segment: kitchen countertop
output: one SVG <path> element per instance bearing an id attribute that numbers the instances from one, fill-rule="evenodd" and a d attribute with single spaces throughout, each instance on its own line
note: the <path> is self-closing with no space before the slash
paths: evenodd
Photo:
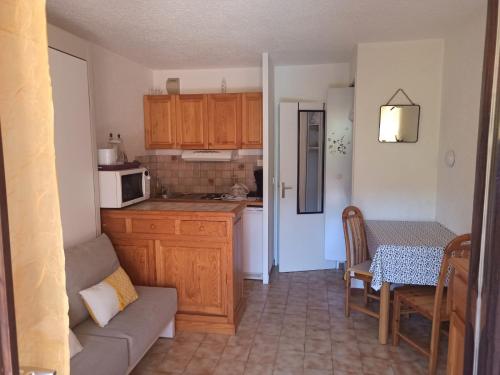
<path id="1" fill-rule="evenodd" d="M 117 210 L 151 211 L 159 211 L 163 212 L 168 211 L 172 212 L 209 213 L 221 213 L 234 214 L 244 209 L 245 205 L 243 202 L 215 201 L 185 201 L 161 200 L 151 199 L 129 206 Z"/>
<path id="2" fill-rule="evenodd" d="M 211 203 L 209 204 L 218 203 L 243 203 L 248 206 L 252 206 L 261 207 L 263 206 L 263 200 L 260 198 L 252 198 L 252 197 L 240 200 L 217 200 L 201 199 L 200 197 L 206 194 L 191 194 L 187 195 L 179 195 L 171 197 L 165 198 L 151 198 L 150 201 L 169 202 L 178 202 L 201 203 Z"/>

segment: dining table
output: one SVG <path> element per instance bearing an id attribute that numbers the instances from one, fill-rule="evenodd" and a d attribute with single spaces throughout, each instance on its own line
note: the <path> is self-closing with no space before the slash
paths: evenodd
<path id="1" fill-rule="evenodd" d="M 390 292 L 391 284 L 420 285 L 435 286 L 438 281 L 445 246 L 457 235 L 438 222 L 426 221 L 404 221 L 366 220 L 365 225 L 368 249 L 372 260 L 370 271 L 373 275 L 371 285 L 372 289 L 380 292 L 379 335 L 379 343 L 387 344 L 389 328 Z"/>

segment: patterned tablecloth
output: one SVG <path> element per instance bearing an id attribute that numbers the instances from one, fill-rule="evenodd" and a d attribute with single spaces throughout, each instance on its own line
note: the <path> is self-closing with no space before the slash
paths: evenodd
<path id="1" fill-rule="evenodd" d="M 455 234 L 437 222 L 375 221 L 375 220 L 366 221 L 366 231 L 369 251 L 372 258 L 370 272 L 373 273 L 372 289 L 379 290 L 384 282 L 403 284 L 428 285 L 436 285 L 442 260 L 444 247 L 454 238 Z"/>

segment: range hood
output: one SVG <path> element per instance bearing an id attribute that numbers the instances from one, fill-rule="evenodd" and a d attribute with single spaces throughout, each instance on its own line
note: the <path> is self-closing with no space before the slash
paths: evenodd
<path id="1" fill-rule="evenodd" d="M 214 162 L 219 161 L 223 162 L 226 161 L 230 161 L 233 159 L 234 151 L 232 150 L 184 150 L 181 155 L 181 158 L 185 161 L 207 161 Z"/>

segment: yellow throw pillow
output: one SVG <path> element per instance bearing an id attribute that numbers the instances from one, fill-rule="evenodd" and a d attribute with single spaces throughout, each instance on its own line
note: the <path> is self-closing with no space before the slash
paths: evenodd
<path id="1" fill-rule="evenodd" d="M 115 290 L 118 297 L 120 311 L 123 311 L 126 306 L 138 299 L 138 295 L 129 277 L 121 266 L 117 270 L 105 279 L 103 281 L 107 283 Z"/>

